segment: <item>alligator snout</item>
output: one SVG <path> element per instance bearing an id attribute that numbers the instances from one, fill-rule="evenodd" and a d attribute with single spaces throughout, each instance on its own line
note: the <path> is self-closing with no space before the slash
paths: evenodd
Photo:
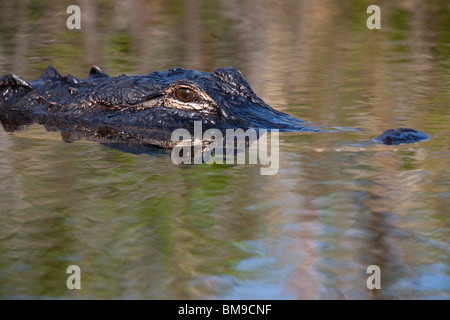
<path id="1" fill-rule="evenodd" d="M 373 139 L 375 140 L 373 141 L 387 145 L 395 145 L 407 143 L 413 143 L 421 141 L 427 140 L 431 137 L 427 133 L 423 132 L 410 128 L 399 128 L 395 129 L 389 129 L 380 135 Z"/>

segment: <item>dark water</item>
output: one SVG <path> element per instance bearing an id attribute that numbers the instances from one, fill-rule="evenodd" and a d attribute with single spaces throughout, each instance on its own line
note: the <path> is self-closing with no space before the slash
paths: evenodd
<path id="1" fill-rule="evenodd" d="M 450 4 L 446 1 L 377 1 L 381 8 L 381 30 L 368 30 L 366 9 L 372 1 L 191 1 L 20 1 L 0 1 L 0 73 L 14 72 L 28 80 L 36 79 L 49 63 L 62 73 L 84 78 L 91 64 L 97 64 L 110 74 L 144 74 L 177 66 L 207 71 L 230 66 L 239 68 L 258 95 L 273 107 L 304 119 L 329 126 L 359 128 L 363 131 L 328 133 L 284 133 L 280 135 L 280 170 L 275 176 L 261 176 L 259 165 L 209 165 L 175 166 L 168 155 L 135 155 L 87 141 L 63 143 L 58 132 L 48 132 L 38 124 L 14 133 L 0 132 L 0 298 L 34 298 L 263 299 L 450 299 L 449 239 L 450 89 Z M 411 127 L 432 134 L 432 140 L 410 145 L 390 146 L 363 144 L 376 135 L 392 127 Z M 66 29 L 66 7 L 77 3 L 82 9 L 82 30 Z M 68 290 L 66 268 L 74 264 L 82 268 L 81 290 Z M 366 267 L 377 264 L 381 270 L 381 290 L 368 290 Z"/>

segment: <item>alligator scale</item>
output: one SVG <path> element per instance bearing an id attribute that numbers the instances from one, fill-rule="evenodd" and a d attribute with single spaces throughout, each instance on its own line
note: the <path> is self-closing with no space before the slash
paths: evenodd
<path id="1" fill-rule="evenodd" d="M 70 75 L 62 76 L 50 65 L 38 80 L 28 82 L 13 74 L 6 74 L 0 78 L 0 119 L 6 131 L 13 131 L 35 122 L 42 124 L 49 130 L 60 130 L 64 141 L 73 141 L 82 137 L 110 144 L 123 142 L 145 144 L 171 150 L 175 142 L 170 140 L 171 132 L 179 128 L 193 129 L 194 121 L 201 121 L 203 130 L 211 128 L 222 130 L 234 128 L 249 129 L 277 129 L 281 131 L 323 131 L 323 129 L 308 124 L 285 113 L 273 109 L 255 94 L 239 71 L 233 68 L 220 68 L 211 73 L 176 68 L 141 76 L 126 76 L 110 77 L 98 67 L 92 67 L 88 78 L 79 80 Z M 387 144 L 411 143 L 428 139 L 428 134 L 413 129 L 400 128 L 387 130 L 372 141 Z"/>

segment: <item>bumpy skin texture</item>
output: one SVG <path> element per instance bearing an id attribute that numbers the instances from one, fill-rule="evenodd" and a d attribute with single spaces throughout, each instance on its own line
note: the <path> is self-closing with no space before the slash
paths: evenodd
<path id="1" fill-rule="evenodd" d="M 134 135 L 147 139 L 148 143 L 167 148 L 171 132 L 176 129 L 183 128 L 193 131 L 195 121 L 201 121 L 203 130 L 214 128 L 221 130 L 235 128 L 276 129 L 283 131 L 324 131 L 289 115 L 273 109 L 255 94 L 239 71 L 233 68 L 220 68 L 212 73 L 176 68 L 141 76 L 126 76 L 110 77 L 97 67 L 92 67 L 88 78 L 79 80 L 70 75 L 62 76 L 50 65 L 38 80 L 28 83 L 13 74 L 7 74 L 0 78 L 0 119 L 7 130 L 13 130 L 33 122 L 44 124 L 49 130 L 61 130 L 66 141 L 76 140 L 79 135 L 94 135 L 98 138 L 106 137 L 108 141 L 126 139 Z M 410 129 L 395 129 L 384 133 L 373 141 L 388 144 L 409 143 L 427 139 L 429 135 Z"/>
<path id="2" fill-rule="evenodd" d="M 150 128 L 161 127 L 174 129 L 192 127 L 194 121 L 201 121 L 205 125 L 219 129 L 234 128 L 271 128 L 289 131 L 315 130 L 299 120 L 271 108 L 254 93 L 239 71 L 233 68 L 219 69 L 212 73 L 176 68 L 143 76 L 126 76 L 110 77 L 94 66 L 88 79 L 78 80 L 69 75 L 63 77 L 50 65 L 40 79 L 29 84 L 14 75 L 5 75 L 0 80 L 2 104 L 9 105 L 10 109 L 63 118 L 70 121 L 87 124 L 94 123 L 115 126 L 119 125 Z M 193 91 L 198 97 L 197 101 L 184 102 L 177 99 L 175 92 L 179 88 Z"/>

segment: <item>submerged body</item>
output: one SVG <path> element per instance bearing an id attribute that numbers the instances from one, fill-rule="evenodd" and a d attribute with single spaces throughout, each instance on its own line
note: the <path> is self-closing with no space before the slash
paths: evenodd
<path id="1" fill-rule="evenodd" d="M 38 122 L 54 130 L 60 130 L 65 141 L 75 140 L 78 136 L 93 136 L 113 141 L 127 139 L 136 139 L 163 148 L 171 148 L 170 134 L 176 129 L 183 128 L 193 131 L 195 121 L 201 121 L 203 130 L 213 128 L 221 130 L 232 129 L 277 129 L 281 131 L 323 131 L 318 127 L 312 126 L 285 113 L 273 109 L 255 94 L 239 71 L 233 68 L 221 68 L 211 73 L 175 68 L 142 76 L 126 76 L 110 77 L 97 67 L 92 67 L 88 78 L 79 80 L 70 75 L 62 76 L 50 65 L 39 79 L 29 83 L 13 74 L 4 75 L 0 80 L 0 119 L 5 129 L 11 131 L 33 122 Z M 373 141 L 385 144 L 411 143 L 428 139 L 428 135 L 413 129 L 401 128 L 387 130 Z"/>

